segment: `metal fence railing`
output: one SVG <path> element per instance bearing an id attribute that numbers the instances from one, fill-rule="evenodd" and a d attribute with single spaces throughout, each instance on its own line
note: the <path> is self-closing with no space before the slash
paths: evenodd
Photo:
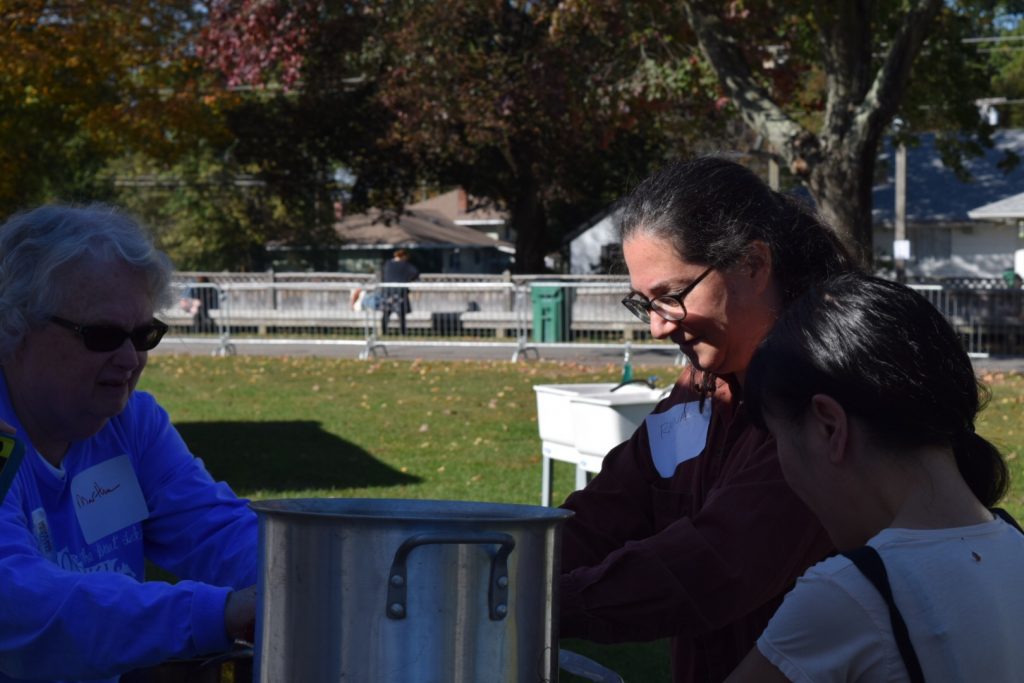
<path id="1" fill-rule="evenodd" d="M 378 283 L 359 275 L 305 273 L 244 278 L 231 273 L 210 282 L 194 283 L 178 280 L 181 302 L 157 314 L 172 326 L 171 335 L 213 337 L 219 342 L 215 353 L 233 354 L 235 341 L 244 338 L 251 342 L 288 339 L 363 344 L 362 358 L 386 354 L 389 344 L 497 345 L 510 349 L 513 360 L 555 345 L 624 345 L 667 344 L 650 338 L 649 327 L 635 318 L 619 303 L 630 287 L 624 278 L 576 278 L 479 276 L 475 279 L 428 277 L 408 284 Z M 910 285 L 941 310 L 961 336 L 969 353 L 1024 355 L 1024 291 L 1019 289 L 929 285 Z M 195 311 L 196 300 L 204 314 Z"/>
<path id="2" fill-rule="evenodd" d="M 970 354 L 1024 355 L 1024 290 L 1007 288 L 978 288 L 963 286 L 933 285 L 909 285 L 927 298 L 943 313 L 961 337 Z"/>

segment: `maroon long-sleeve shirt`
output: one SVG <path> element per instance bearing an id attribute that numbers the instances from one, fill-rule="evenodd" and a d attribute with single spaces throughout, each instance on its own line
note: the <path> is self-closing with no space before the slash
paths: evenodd
<path id="1" fill-rule="evenodd" d="M 603 642 L 643 641 L 672 636 L 673 682 L 721 681 L 750 649 L 797 576 L 830 552 L 833 546 L 819 523 L 783 480 L 772 436 L 752 425 L 728 382 L 720 381 L 716 391 L 703 408 L 712 411 L 704 451 L 678 465 L 671 476 L 663 479 L 654 465 L 645 424 L 606 456 L 601 471 L 584 490 L 572 494 L 562 506 L 577 513 L 565 525 L 563 536 L 560 621 L 561 635 Z M 679 404 L 698 400 L 686 370 L 671 394 L 653 411 L 660 414 Z"/>

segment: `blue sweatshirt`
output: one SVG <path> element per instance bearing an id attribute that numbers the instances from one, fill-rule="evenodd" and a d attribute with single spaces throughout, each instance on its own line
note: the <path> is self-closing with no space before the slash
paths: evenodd
<path id="1" fill-rule="evenodd" d="M 231 642 L 224 628 L 224 607 L 229 591 L 256 583 L 257 521 L 246 500 L 237 498 L 226 484 L 216 482 L 189 450 L 163 410 L 147 392 L 134 392 L 124 410 L 93 437 L 72 444 L 63 461 L 63 476 L 36 452 L 13 411 L 6 384 L 0 372 L 0 417 L 14 425 L 26 447 L 25 459 L 0 510 L 0 681 L 118 681 L 118 674 L 175 657 L 190 657 L 229 649 Z M 144 581 L 145 558 L 184 579 L 176 584 Z"/>

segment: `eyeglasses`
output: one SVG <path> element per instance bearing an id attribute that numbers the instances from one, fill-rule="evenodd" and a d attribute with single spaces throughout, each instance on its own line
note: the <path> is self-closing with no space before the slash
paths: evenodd
<path id="1" fill-rule="evenodd" d="M 681 321 L 686 317 L 687 311 L 683 301 L 702 280 L 713 271 L 715 267 L 709 267 L 686 287 L 678 293 L 660 296 L 650 300 L 636 294 L 632 294 L 624 298 L 621 303 L 638 318 L 645 323 L 650 323 L 650 311 L 652 310 L 667 321 Z"/>
<path id="2" fill-rule="evenodd" d="M 56 316 L 51 316 L 49 321 L 73 331 L 80 336 L 86 349 L 95 352 L 110 352 L 116 350 L 122 346 L 126 339 L 130 339 L 132 344 L 136 351 L 147 351 L 156 347 L 168 329 L 168 325 L 155 318 L 149 323 L 128 331 L 116 326 L 100 325 L 91 326 L 87 325 L 80 325 Z"/>

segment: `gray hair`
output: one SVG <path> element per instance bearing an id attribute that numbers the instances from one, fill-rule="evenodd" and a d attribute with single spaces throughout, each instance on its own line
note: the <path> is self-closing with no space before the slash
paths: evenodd
<path id="1" fill-rule="evenodd" d="M 15 351 L 29 331 L 45 322 L 56 311 L 66 295 L 66 279 L 58 276 L 61 272 L 88 261 L 103 263 L 119 261 L 145 274 L 148 297 L 156 311 L 171 305 L 170 283 L 172 268 L 169 258 L 155 247 L 149 234 L 130 216 L 111 206 L 96 204 L 82 207 L 52 204 L 16 214 L 0 227 L 0 358 L 5 358 Z"/>

